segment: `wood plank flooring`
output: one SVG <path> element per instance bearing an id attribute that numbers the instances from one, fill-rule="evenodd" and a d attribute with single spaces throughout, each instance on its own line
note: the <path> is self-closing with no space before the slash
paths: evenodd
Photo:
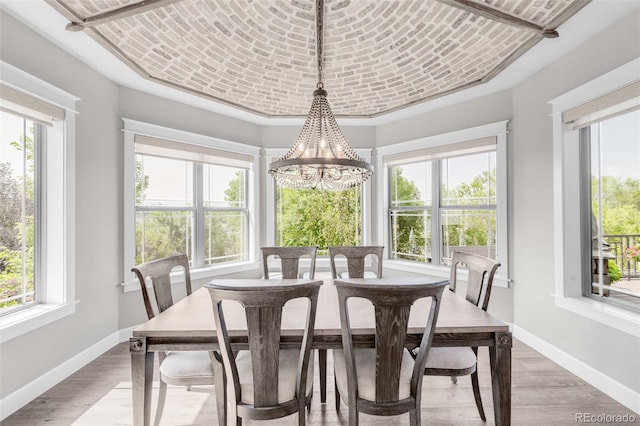
<path id="1" fill-rule="evenodd" d="M 128 343 L 122 343 L 113 348 L 3 421 L 2 426 L 72 425 L 77 426 L 132 425 L 130 363 Z M 519 341 L 515 341 L 513 351 L 512 394 L 512 422 L 513 426 L 540 425 L 576 425 L 576 413 L 634 415 L 640 425 L 640 415 L 623 406 Z M 482 396 L 488 422 L 480 421 L 475 405 L 469 377 L 461 377 L 455 385 L 447 377 L 425 377 L 423 388 L 422 424 L 437 426 L 493 425 L 493 416 L 487 348 L 481 348 L 479 355 L 479 372 Z M 213 388 L 202 386 L 188 391 L 184 388 L 170 386 L 161 425 L 217 425 Z M 348 424 L 347 408 L 343 403 L 339 414 L 334 407 L 333 376 L 328 378 L 327 404 L 320 404 L 318 375 L 316 367 L 315 393 L 307 419 L 310 426 L 335 426 Z M 393 417 L 379 417 L 360 415 L 361 425 L 409 425 L 408 415 Z M 296 425 L 295 415 L 267 422 L 245 421 L 243 425 Z M 333 372 L 330 355 L 328 371 Z M 155 392 L 152 411 L 155 412 Z"/>

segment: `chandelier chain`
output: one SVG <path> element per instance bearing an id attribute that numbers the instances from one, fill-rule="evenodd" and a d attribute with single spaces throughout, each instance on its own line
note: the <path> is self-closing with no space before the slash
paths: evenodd
<path id="1" fill-rule="evenodd" d="M 317 86 L 319 89 L 323 89 L 323 20 L 324 4 L 324 0 L 317 0 L 316 7 L 317 5 L 316 22 L 316 36 L 317 48 L 316 46 L 317 58 L 318 80 Z"/>

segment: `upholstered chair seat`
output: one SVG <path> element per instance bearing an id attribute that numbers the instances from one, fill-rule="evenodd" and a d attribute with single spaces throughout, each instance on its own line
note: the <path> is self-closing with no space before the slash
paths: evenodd
<path id="1" fill-rule="evenodd" d="M 213 368 L 209 353 L 205 351 L 183 351 L 179 352 L 168 352 L 159 369 L 162 381 L 177 386 L 206 385 L 212 384 Z"/>
<path id="2" fill-rule="evenodd" d="M 355 362 L 357 367 L 358 397 L 366 400 L 375 402 L 376 358 L 376 350 L 373 348 L 369 349 L 354 349 Z M 411 377 L 415 362 L 408 352 L 404 351 L 400 372 L 399 388 L 398 399 L 402 400 L 410 397 L 410 393 Z M 348 395 L 347 374 L 344 354 L 344 350 L 333 350 L 336 385 L 341 395 Z"/>
<path id="3" fill-rule="evenodd" d="M 295 398 L 296 386 L 296 377 L 297 365 L 299 358 L 299 350 L 280 350 L 279 355 L 278 388 L 278 403 L 282 404 Z M 237 367 L 242 398 L 242 402 L 250 405 L 254 405 L 254 384 L 251 360 L 250 351 L 239 351 L 236 360 Z M 306 392 L 306 396 L 309 398 L 313 390 L 313 385 L 314 363 L 310 361 L 307 375 Z"/>

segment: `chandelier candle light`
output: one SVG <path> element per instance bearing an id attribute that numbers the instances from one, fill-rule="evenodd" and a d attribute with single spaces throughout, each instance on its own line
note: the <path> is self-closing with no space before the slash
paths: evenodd
<path id="1" fill-rule="evenodd" d="M 304 188 L 335 190 L 343 190 L 358 186 L 367 180 L 373 172 L 373 167 L 358 156 L 342 134 L 331 111 L 322 79 L 322 62 L 323 18 L 324 0 L 317 0 L 316 23 L 318 81 L 317 88 L 313 93 L 314 99 L 304 125 L 294 145 L 282 158 L 270 164 L 269 173 L 280 185 L 291 188 L 306 189 Z"/>

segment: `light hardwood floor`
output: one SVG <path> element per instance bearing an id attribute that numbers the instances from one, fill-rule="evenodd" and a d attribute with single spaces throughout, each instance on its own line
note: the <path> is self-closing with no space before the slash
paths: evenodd
<path id="1" fill-rule="evenodd" d="M 118 345 L 2 422 L 2 426 L 77 425 L 97 426 L 104 425 L 128 425 L 132 424 L 130 366 L 128 343 Z M 640 416 L 620 404 L 522 343 L 515 340 L 513 352 L 512 395 L 512 425 L 576 425 L 576 413 L 634 415 L 640 425 Z M 493 416 L 487 348 L 481 348 L 479 356 L 479 372 L 482 396 L 488 421 L 483 424 L 476 411 L 469 377 L 460 377 L 456 386 L 446 377 L 425 377 L 423 388 L 422 424 L 436 426 L 493 425 Z M 187 392 L 185 388 L 169 387 L 162 425 L 216 425 L 217 421 L 212 387 L 199 387 Z M 339 414 L 334 407 L 333 376 L 328 378 L 327 404 L 320 404 L 318 376 L 316 368 L 315 392 L 307 424 L 327 426 L 348 425 L 347 408 L 343 403 Z M 409 424 L 408 415 L 393 417 L 360 416 L 361 426 Z M 283 419 L 266 422 L 246 421 L 242 424 L 296 425 L 295 416 L 290 416 Z M 333 371 L 330 363 L 327 371 Z"/>

